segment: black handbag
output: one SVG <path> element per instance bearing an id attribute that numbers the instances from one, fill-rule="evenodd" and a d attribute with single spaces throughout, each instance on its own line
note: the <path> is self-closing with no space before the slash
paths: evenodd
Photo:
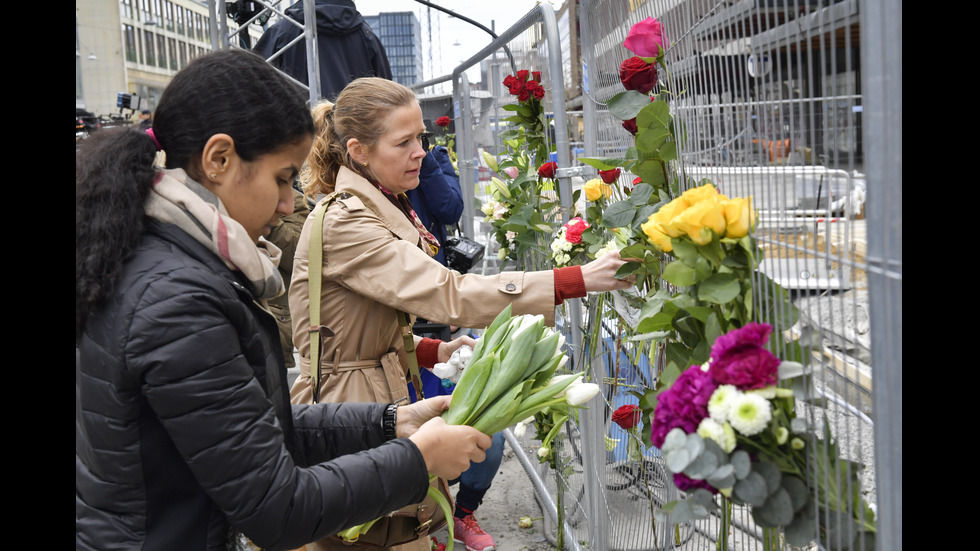
<path id="1" fill-rule="evenodd" d="M 445 245 L 445 256 L 448 267 L 461 273 L 467 273 L 478 262 L 483 258 L 485 250 L 485 246 L 463 235 L 457 223 L 456 227 L 457 231 L 455 235 L 447 237 Z"/>

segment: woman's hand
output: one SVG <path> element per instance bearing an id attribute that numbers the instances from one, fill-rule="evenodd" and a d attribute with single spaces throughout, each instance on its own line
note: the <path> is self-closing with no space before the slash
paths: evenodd
<path id="1" fill-rule="evenodd" d="M 465 335 L 451 341 L 441 343 L 438 348 L 438 361 L 441 363 L 447 363 L 454 352 L 462 346 L 465 345 L 470 346 L 470 348 L 474 348 L 476 341 L 471 337 Z"/>
<path id="2" fill-rule="evenodd" d="M 424 459 L 429 473 L 448 479 L 454 479 L 470 467 L 470 462 L 482 462 L 486 457 L 486 451 L 492 443 L 492 438 L 471 427 L 463 425 L 447 425 L 442 417 L 435 417 L 422 425 L 410 438 L 420 451 Z"/>
<path id="3" fill-rule="evenodd" d="M 410 437 L 424 424 L 431 419 L 439 416 L 449 408 L 451 395 L 442 395 L 422 400 L 412 404 L 398 407 L 396 417 L 396 437 Z"/>
<path id="4" fill-rule="evenodd" d="M 598 292 L 625 289 L 635 285 L 635 275 L 622 279 L 618 279 L 614 277 L 619 268 L 630 261 L 637 261 L 637 259 L 622 259 L 618 251 L 613 251 L 581 267 L 586 292 Z"/>

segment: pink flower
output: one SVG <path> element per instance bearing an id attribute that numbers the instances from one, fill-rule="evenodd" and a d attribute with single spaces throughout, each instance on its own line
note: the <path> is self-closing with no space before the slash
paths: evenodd
<path id="1" fill-rule="evenodd" d="M 717 494 L 718 490 L 713 487 L 707 482 L 703 480 L 695 480 L 682 473 L 675 473 L 673 476 L 674 485 L 681 491 L 689 491 L 699 489 L 705 489 L 709 491 L 713 494 Z"/>
<path id="2" fill-rule="evenodd" d="M 582 242 L 581 236 L 584 231 L 591 226 L 586 221 L 579 217 L 574 217 L 565 226 L 566 231 L 565 238 L 569 243 L 578 244 Z"/>
<path id="3" fill-rule="evenodd" d="M 512 167 L 507 167 L 503 169 L 503 172 L 508 175 L 511 179 L 515 179 L 519 175 L 519 171 L 517 167 L 511 166 Z"/>
<path id="4" fill-rule="evenodd" d="M 777 383 L 780 360 L 764 347 L 772 330 L 771 325 L 752 322 L 739 329 L 735 329 L 717 338 L 712 347 L 709 374 L 717 384 L 731 384 L 742 390 L 763 388 Z"/>
<path id="5" fill-rule="evenodd" d="M 674 428 L 680 428 L 689 434 L 695 432 L 703 419 L 709 416 L 707 405 L 712 394 L 718 386 L 707 372 L 702 371 L 700 366 L 691 366 L 680 375 L 672 386 L 659 395 L 651 426 L 651 440 L 656 447 L 661 448 L 668 432 Z"/>
<path id="6" fill-rule="evenodd" d="M 630 30 L 623 44 L 628 49 L 638 56 L 645 57 L 658 57 L 665 51 L 669 44 L 667 39 L 663 32 L 661 24 L 657 19 L 648 17 L 648 18 L 635 24 Z"/>
<path id="7" fill-rule="evenodd" d="M 613 412 L 611 419 L 614 422 L 622 428 L 626 430 L 632 429 L 639 423 L 642 411 L 636 404 L 629 404 L 620 407 Z"/>

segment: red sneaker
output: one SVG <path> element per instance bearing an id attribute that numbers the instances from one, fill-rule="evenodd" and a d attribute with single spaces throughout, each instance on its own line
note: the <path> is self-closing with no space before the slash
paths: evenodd
<path id="1" fill-rule="evenodd" d="M 478 524 L 474 516 L 470 514 L 461 519 L 454 516 L 454 541 L 465 544 L 467 551 L 495 551 L 495 543 L 492 537 L 483 530 Z"/>

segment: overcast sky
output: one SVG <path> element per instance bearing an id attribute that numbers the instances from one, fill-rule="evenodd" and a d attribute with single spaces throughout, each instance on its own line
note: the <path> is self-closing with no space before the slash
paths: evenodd
<path id="1" fill-rule="evenodd" d="M 432 52 L 432 62 L 435 66 L 435 74 L 429 74 L 429 51 L 423 51 L 423 62 L 427 72 L 426 79 L 442 76 L 486 47 L 493 39 L 488 33 L 460 19 L 453 18 L 441 11 L 429 8 L 413 0 L 354 0 L 361 15 L 375 15 L 381 12 L 412 11 L 421 22 L 423 43 L 428 39 L 428 20 L 425 13 L 432 11 L 431 23 L 433 40 L 438 40 L 440 47 Z M 427 0 L 431 3 L 445 7 L 500 33 L 510 27 L 538 4 L 539 0 Z M 477 78 L 478 70 L 466 72 L 470 78 Z M 556 6 L 563 5 L 561 0 L 545 1 Z"/>

